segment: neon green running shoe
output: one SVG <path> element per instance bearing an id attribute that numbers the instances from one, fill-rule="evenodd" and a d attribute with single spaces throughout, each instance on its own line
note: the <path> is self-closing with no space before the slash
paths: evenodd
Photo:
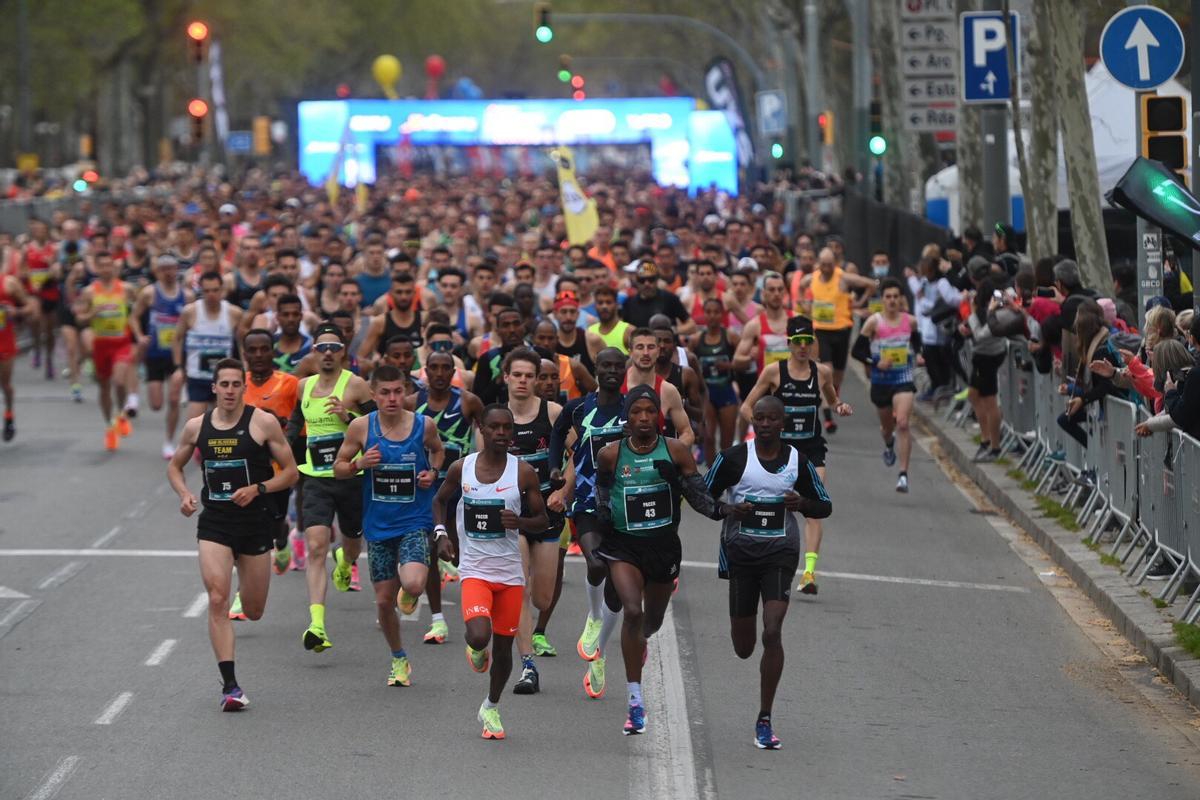
<path id="1" fill-rule="evenodd" d="M 240 591 L 235 596 L 229 610 L 228 615 L 231 620 L 247 621 L 248 617 L 244 612 L 240 596 Z"/>
<path id="2" fill-rule="evenodd" d="M 281 575 L 288 571 L 291 563 L 291 550 L 290 546 L 286 546 L 282 549 L 275 551 L 273 559 L 273 567 L 275 574 Z"/>
<path id="3" fill-rule="evenodd" d="M 429 629 L 425 634 L 423 640 L 427 644 L 441 644 L 445 642 L 448 637 L 448 628 L 447 623 L 443 620 L 434 620 Z"/>
<path id="4" fill-rule="evenodd" d="M 466 656 L 472 670 L 478 673 L 483 673 L 487 671 L 490 665 L 490 651 L 486 648 L 482 650 L 475 650 L 468 645 L 466 647 Z"/>
<path id="5" fill-rule="evenodd" d="M 583 679 L 584 690 L 589 698 L 596 699 L 603 697 L 606 686 L 606 662 L 604 657 L 598 657 L 590 663 Z"/>
<path id="6" fill-rule="evenodd" d="M 443 589 L 449 583 L 455 582 L 459 580 L 459 569 L 452 563 L 443 559 L 439 559 L 438 564 Z"/>
<path id="7" fill-rule="evenodd" d="M 602 625 L 601 619 L 594 619 L 589 616 L 586 621 L 584 630 L 577 644 L 577 652 L 584 661 L 592 661 L 597 657 L 598 649 L 598 642 Z"/>
<path id="8" fill-rule="evenodd" d="M 350 563 L 345 560 L 344 552 L 344 548 L 338 547 L 335 551 L 335 559 L 336 565 L 332 574 L 333 583 L 338 591 L 345 592 L 350 590 L 351 576 Z"/>
<path id="9" fill-rule="evenodd" d="M 498 707 L 488 708 L 481 704 L 477 717 L 478 721 L 484 725 L 481 736 L 485 739 L 502 740 L 506 737 L 499 715 Z"/>
<path id="10" fill-rule="evenodd" d="M 333 647 L 332 643 L 328 638 L 324 628 L 314 623 L 307 628 L 303 635 L 303 644 L 306 650 L 310 650 L 314 652 L 319 653 Z"/>
<path id="11" fill-rule="evenodd" d="M 397 605 L 402 614 L 406 616 L 412 615 L 416 611 L 419 601 L 419 597 L 410 594 L 402 588 L 397 595 Z"/>
<path id="12" fill-rule="evenodd" d="M 544 633 L 534 633 L 531 640 L 534 654 L 539 657 L 557 657 L 557 651 L 548 640 Z"/>
<path id="13" fill-rule="evenodd" d="M 968 394 L 969 389 L 963 389 L 963 390 L 954 395 L 952 399 L 957 402 L 962 402 L 967 400 Z"/>
<path id="14" fill-rule="evenodd" d="M 398 686 L 407 687 L 411 685 L 411 666 L 407 657 L 403 657 L 399 658 L 393 657 L 391 661 L 391 671 L 387 681 L 387 686 Z"/>

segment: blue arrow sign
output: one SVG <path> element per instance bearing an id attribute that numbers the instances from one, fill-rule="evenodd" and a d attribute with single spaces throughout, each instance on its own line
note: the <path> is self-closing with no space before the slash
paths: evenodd
<path id="1" fill-rule="evenodd" d="M 1106 68 L 1117 81 L 1136 90 L 1152 90 L 1174 77 L 1182 65 L 1185 49 L 1185 40 L 1179 25 L 1168 13 L 1147 4 L 1123 9 L 1110 18 L 1101 34 L 1100 53 Z"/>
<path id="2" fill-rule="evenodd" d="M 960 15 L 960 43 L 961 53 L 960 66 L 962 82 L 961 98 L 964 103 L 1004 103 L 1011 99 L 1010 67 L 1008 56 L 1008 38 L 1005 34 L 1004 16 L 1002 12 L 989 11 L 985 12 L 965 12 Z M 1020 37 L 1019 14 L 1011 12 L 1010 32 L 1018 77 L 1020 70 Z"/>

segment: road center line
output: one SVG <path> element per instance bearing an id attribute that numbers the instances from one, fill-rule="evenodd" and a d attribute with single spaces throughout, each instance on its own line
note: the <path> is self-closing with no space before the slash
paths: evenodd
<path id="1" fill-rule="evenodd" d="M 208 605 L 208 598 L 206 592 L 200 592 L 188 607 L 183 611 L 183 617 L 188 618 L 196 618 L 202 615 L 205 611 Z"/>
<path id="2" fill-rule="evenodd" d="M 122 531 L 122 527 L 118 525 L 111 529 L 94 542 L 91 546 L 92 549 L 98 549 L 102 548 L 118 536 L 119 536 Z"/>
<path id="3" fill-rule="evenodd" d="M 50 800 L 56 796 L 64 785 L 71 777 L 77 768 L 81 760 L 80 756 L 67 756 L 62 758 L 51 772 L 45 779 L 33 792 L 26 796 L 25 800 Z"/>
<path id="4" fill-rule="evenodd" d="M 38 590 L 48 590 L 64 583 L 83 569 L 86 563 L 79 561 L 73 561 L 66 564 L 42 580 L 37 586 Z"/>
<path id="5" fill-rule="evenodd" d="M 40 605 L 42 601 L 37 599 L 25 599 L 13 606 L 0 620 L 0 638 L 2 638 L 14 629 L 17 624 L 30 614 Z"/>
<path id="6" fill-rule="evenodd" d="M 111 725 L 122 713 L 132 701 L 134 693 L 130 691 L 125 691 L 118 694 L 108 705 L 94 721 L 94 725 Z"/>
<path id="7" fill-rule="evenodd" d="M 168 638 L 159 644 L 144 662 L 145 666 L 156 666 L 161 665 L 173 650 L 179 640 Z"/>

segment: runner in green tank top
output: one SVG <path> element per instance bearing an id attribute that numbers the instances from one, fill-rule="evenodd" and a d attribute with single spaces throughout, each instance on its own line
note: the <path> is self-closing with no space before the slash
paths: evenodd
<path id="1" fill-rule="evenodd" d="M 608 286 L 599 286 L 593 294 L 594 305 L 599 321 L 589 326 L 587 331 L 598 336 L 604 346 L 595 346 L 595 352 L 589 353 L 594 363 L 600 349 L 604 347 L 613 347 L 628 355 L 630 351 L 629 340 L 634 327 L 618 317 L 619 309 L 615 290 Z M 593 343 L 589 342 L 589 348 Z"/>

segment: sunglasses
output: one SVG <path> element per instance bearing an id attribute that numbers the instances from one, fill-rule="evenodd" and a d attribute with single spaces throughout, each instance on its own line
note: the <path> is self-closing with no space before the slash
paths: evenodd
<path id="1" fill-rule="evenodd" d="M 789 337 L 788 342 L 796 344 L 804 344 L 806 345 L 811 344 L 816 340 L 814 335 L 801 334 Z"/>
<path id="2" fill-rule="evenodd" d="M 450 352 L 453 348 L 453 340 L 439 340 L 437 341 L 433 341 L 429 343 L 429 347 L 432 352 Z"/>
<path id="3" fill-rule="evenodd" d="M 404 247 L 409 248 L 420 248 L 420 240 L 406 240 L 403 244 Z"/>
<path id="4" fill-rule="evenodd" d="M 653 277 L 644 277 L 637 279 L 637 283 L 642 284 L 650 284 L 657 283 L 658 279 Z"/>
<path id="5" fill-rule="evenodd" d="M 332 353 L 337 353 L 341 351 L 345 348 L 345 345 L 339 342 L 325 342 L 316 344 L 313 348 L 315 352 L 323 354 Z"/>

